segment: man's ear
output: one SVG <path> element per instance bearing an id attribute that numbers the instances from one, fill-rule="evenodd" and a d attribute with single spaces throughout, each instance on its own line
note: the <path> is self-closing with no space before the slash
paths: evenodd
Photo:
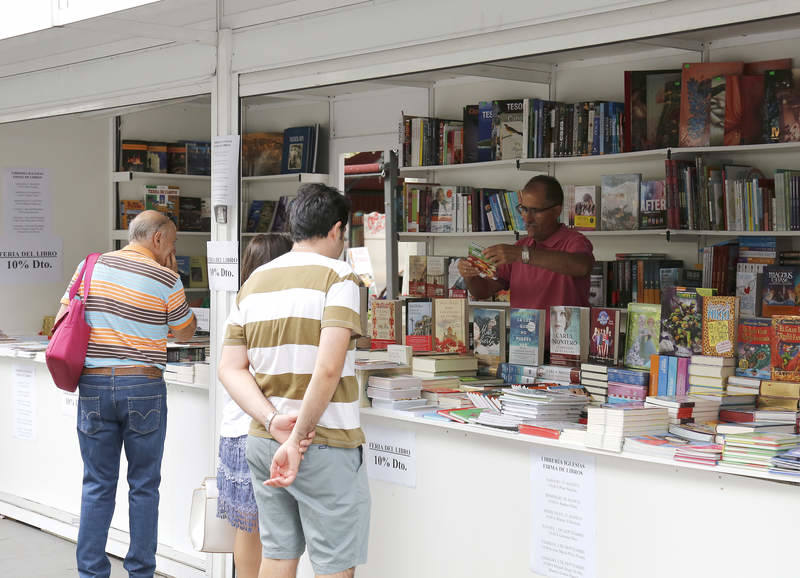
<path id="1" fill-rule="evenodd" d="M 328 236 L 333 240 L 337 240 L 338 241 L 341 237 L 342 225 L 342 221 L 337 221 L 334 225 L 329 232 Z"/>

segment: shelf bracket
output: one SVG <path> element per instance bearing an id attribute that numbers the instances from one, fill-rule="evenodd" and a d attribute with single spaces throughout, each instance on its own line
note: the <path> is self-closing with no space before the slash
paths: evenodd
<path id="1" fill-rule="evenodd" d="M 668 228 L 666 231 L 666 241 L 669 243 L 671 240 L 671 232 Z"/>

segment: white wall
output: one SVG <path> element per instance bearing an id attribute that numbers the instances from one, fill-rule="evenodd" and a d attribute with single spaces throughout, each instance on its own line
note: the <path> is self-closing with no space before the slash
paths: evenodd
<path id="1" fill-rule="evenodd" d="M 59 301 L 77 265 L 89 252 L 107 250 L 109 225 L 107 221 L 110 194 L 108 169 L 111 151 L 109 145 L 109 125 L 106 119 L 90 119 L 68 116 L 0 125 L 0 168 L 24 167 L 43 168 L 49 171 L 52 200 L 52 221 L 54 234 L 62 238 L 64 248 L 63 277 L 59 282 L 50 283 L 1 286 L 4 306 L 0 312 L 0 328 L 7 332 L 30 334 L 40 331 L 43 316 L 55 314 L 59 307 Z"/>

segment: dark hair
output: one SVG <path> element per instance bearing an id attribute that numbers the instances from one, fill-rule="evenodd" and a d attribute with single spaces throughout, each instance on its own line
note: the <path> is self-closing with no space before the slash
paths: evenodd
<path id="1" fill-rule="evenodd" d="M 524 187 L 522 191 L 530 191 L 537 187 L 542 187 L 545 192 L 545 196 L 546 200 L 549 205 L 563 205 L 563 190 L 561 185 L 557 179 L 551 176 L 542 174 L 534 177 L 529 180 Z"/>
<path id="2" fill-rule="evenodd" d="M 241 283 L 243 284 L 258 267 L 290 251 L 292 247 L 292 243 L 288 236 L 282 234 L 278 235 L 270 235 L 260 234 L 253 237 L 248 244 L 243 255 L 241 271 Z"/>
<path id="3" fill-rule="evenodd" d="M 296 242 L 327 236 L 332 227 L 338 222 L 342 222 L 342 228 L 346 227 L 351 206 L 350 201 L 336 189 L 322 184 L 313 183 L 301 185 L 298 189 L 296 198 L 291 202 L 289 213 L 289 224 L 292 240 Z"/>

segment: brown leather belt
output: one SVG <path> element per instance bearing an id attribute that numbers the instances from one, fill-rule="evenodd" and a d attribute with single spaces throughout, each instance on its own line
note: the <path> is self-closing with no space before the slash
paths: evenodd
<path id="1" fill-rule="evenodd" d="M 156 379 L 160 379 L 164 376 L 162 370 L 152 366 L 115 366 L 113 367 L 108 367 L 88 368 L 84 367 L 82 374 L 87 375 L 141 376 L 151 377 Z"/>

